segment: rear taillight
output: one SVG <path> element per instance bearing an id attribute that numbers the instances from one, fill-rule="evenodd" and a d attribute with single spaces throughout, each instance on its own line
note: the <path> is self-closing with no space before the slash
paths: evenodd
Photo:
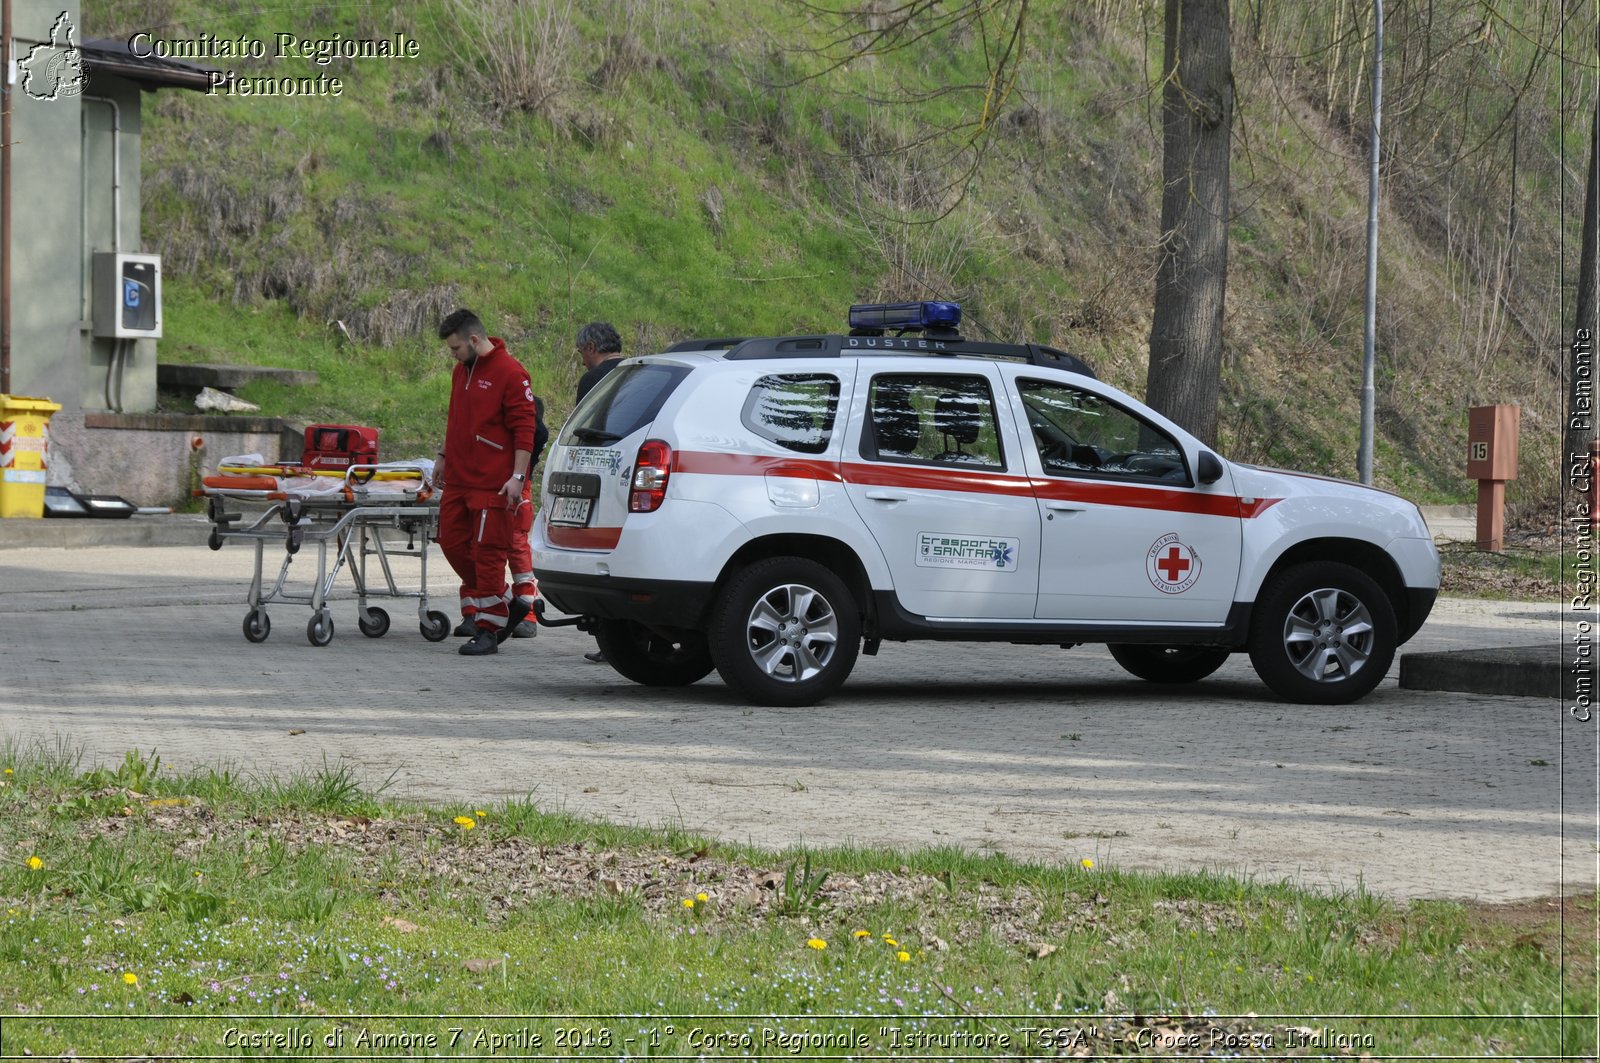
<path id="1" fill-rule="evenodd" d="M 668 444 L 660 440 L 647 440 L 641 446 L 636 457 L 629 501 L 629 512 L 652 512 L 658 509 L 663 502 L 670 474 L 672 452 Z"/>

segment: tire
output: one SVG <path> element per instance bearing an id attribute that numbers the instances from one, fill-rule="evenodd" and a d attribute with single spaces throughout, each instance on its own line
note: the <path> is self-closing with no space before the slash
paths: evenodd
<path id="1" fill-rule="evenodd" d="M 756 562 L 735 575 L 724 588 L 712 617 L 710 644 L 712 657 L 723 680 L 753 703 L 778 706 L 810 705 L 825 699 L 844 683 L 855 664 L 860 646 L 860 617 L 855 599 L 842 580 L 822 564 L 805 558 L 779 557 Z"/>
<path id="2" fill-rule="evenodd" d="M 1184 684 L 1196 682 L 1209 676 L 1224 664 L 1230 655 L 1230 650 L 1206 646 L 1114 644 L 1107 647 L 1117 663 L 1135 677 L 1157 684 Z"/>
<path id="3" fill-rule="evenodd" d="M 429 611 L 426 615 L 426 620 L 419 624 L 420 630 L 423 637 L 430 642 L 440 642 L 449 637 L 452 625 L 448 615 L 439 611 Z"/>
<path id="4" fill-rule="evenodd" d="M 1252 662 L 1260 678 L 1285 700 L 1309 704 L 1345 704 L 1366 695 L 1386 676 L 1397 647 L 1397 625 L 1392 604 L 1380 586 L 1364 573 L 1346 564 L 1322 561 L 1297 565 L 1271 580 L 1257 601 L 1252 619 L 1249 649 Z"/>
<path id="5" fill-rule="evenodd" d="M 623 677 L 645 686 L 668 687 L 689 685 L 711 673 L 714 665 L 703 633 L 691 632 L 682 641 L 674 642 L 632 621 L 608 619 L 600 622 L 595 637 L 607 663 Z"/>
<path id="6" fill-rule="evenodd" d="M 391 623 L 389 615 L 384 609 L 377 607 L 369 607 L 364 615 L 358 617 L 358 626 L 362 634 L 370 638 L 382 638 L 390 628 Z"/>
<path id="7" fill-rule="evenodd" d="M 308 622 L 306 631 L 308 640 L 314 647 L 324 647 L 331 643 L 334 633 L 334 624 L 330 613 L 325 609 L 314 614 Z"/>
<path id="8" fill-rule="evenodd" d="M 246 614 L 243 623 L 243 633 L 247 641 L 254 643 L 264 642 L 270 634 L 271 628 L 270 618 L 264 609 L 256 608 Z"/>

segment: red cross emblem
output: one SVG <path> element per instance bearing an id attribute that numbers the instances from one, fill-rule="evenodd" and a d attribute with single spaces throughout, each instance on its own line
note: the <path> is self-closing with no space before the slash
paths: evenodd
<path id="1" fill-rule="evenodd" d="M 1192 547 L 1180 541 L 1177 532 L 1165 534 L 1154 543 L 1147 553 L 1146 564 L 1147 575 L 1154 587 L 1163 593 L 1174 594 L 1182 593 L 1192 587 L 1199 577 L 1201 566 L 1199 557 Z"/>
<path id="2" fill-rule="evenodd" d="M 1173 546 L 1168 549 L 1167 555 L 1156 562 L 1156 566 L 1169 582 L 1178 582 L 1181 576 L 1191 568 L 1191 562 L 1184 557 L 1182 552 L 1177 546 Z"/>

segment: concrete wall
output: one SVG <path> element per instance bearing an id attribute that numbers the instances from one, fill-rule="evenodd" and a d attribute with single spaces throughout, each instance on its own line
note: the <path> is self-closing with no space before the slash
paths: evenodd
<path id="1" fill-rule="evenodd" d="M 116 414 L 101 412 L 75 412 L 61 411 L 51 421 L 51 448 L 93 453 L 93 468 L 73 467 L 74 478 L 87 493 L 119 495 L 139 505 L 180 507 L 191 503 L 191 491 L 199 485 L 199 477 L 215 473 L 220 458 L 259 452 L 269 462 L 278 460 L 285 451 L 282 422 L 278 418 L 172 414 Z M 299 446 L 298 435 L 291 441 Z"/>
<path id="2" fill-rule="evenodd" d="M 41 101 L 21 91 L 20 80 L 8 95 L 13 110 L 12 183 L 13 232 L 11 292 L 12 394 L 49 398 L 69 408 L 78 408 L 86 383 L 81 288 L 83 282 L 82 169 L 79 98 L 70 95 Z M 82 26 L 77 0 L 12 0 L 17 58 L 21 62 L 34 44 L 48 43 L 52 26 L 64 9 L 75 27 Z"/>
<path id="3" fill-rule="evenodd" d="M 49 482 L 123 496 L 142 505 L 180 505 L 187 501 L 195 455 L 189 443 L 197 434 L 207 440 L 205 472 L 213 471 L 216 457 L 255 451 L 273 461 L 279 453 L 279 423 L 273 420 L 183 416 L 121 417 L 155 410 L 157 399 L 157 340 L 133 341 L 118 371 L 114 340 L 93 338 L 92 264 L 95 251 L 141 252 L 141 90 L 131 82 L 102 73 L 92 74 L 80 93 L 59 92 L 54 99 L 40 100 L 14 86 L 8 97 L 13 107 L 12 394 L 48 398 L 64 406 L 52 419 Z M 96 34 L 84 24 L 79 0 L 12 0 L 19 62 L 35 44 L 49 43 L 52 27 L 65 10 L 80 44 Z"/>
<path id="4" fill-rule="evenodd" d="M 128 351 L 118 364 L 113 360 L 117 341 L 92 337 L 92 265 L 95 252 L 145 252 L 141 237 L 141 93 L 137 86 L 120 78 L 103 77 L 93 80 L 80 100 L 83 224 L 79 314 L 84 326 L 82 343 L 88 352 L 78 400 L 84 410 L 150 411 L 156 407 L 156 340 L 127 341 Z M 120 154 L 120 212 L 116 208 L 118 182 L 112 153 Z M 120 235 L 113 226 L 113 218 L 120 214 Z"/>

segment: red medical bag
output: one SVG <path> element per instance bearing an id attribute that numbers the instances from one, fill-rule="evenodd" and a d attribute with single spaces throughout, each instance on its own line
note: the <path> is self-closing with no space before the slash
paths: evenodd
<path id="1" fill-rule="evenodd" d="M 305 443 L 301 464 L 310 468 L 345 469 L 352 465 L 378 464 L 378 430 L 374 428 L 348 425 L 309 425 L 305 430 Z"/>

